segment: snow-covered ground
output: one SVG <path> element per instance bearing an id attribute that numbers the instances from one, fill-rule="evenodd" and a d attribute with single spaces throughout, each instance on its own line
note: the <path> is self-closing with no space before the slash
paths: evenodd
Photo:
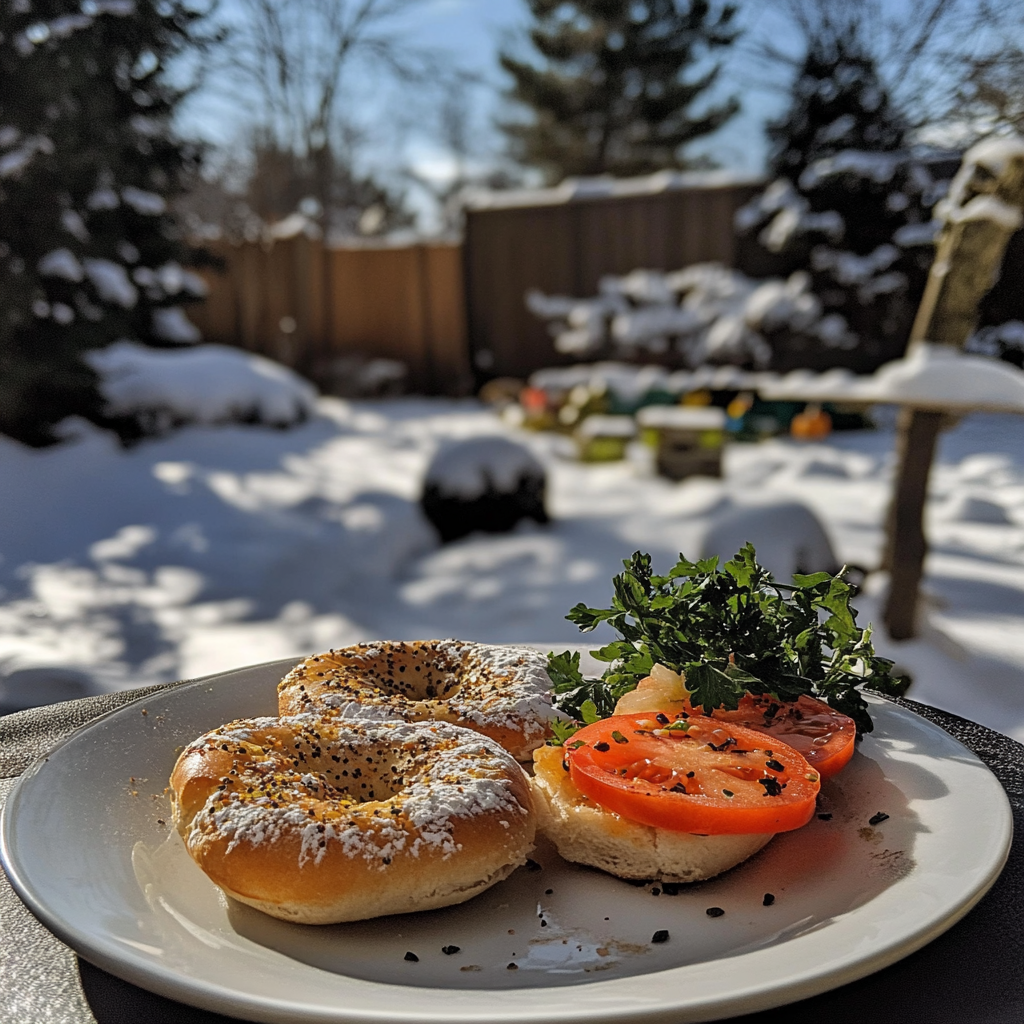
<path id="1" fill-rule="evenodd" d="M 513 433 L 494 414 L 471 402 L 416 399 L 361 404 L 322 398 L 309 422 L 285 431 L 249 426 L 193 426 L 123 451 L 110 434 L 79 424 L 73 442 L 38 452 L 0 438 L 0 705 L 32 686 L 54 698 L 187 677 L 374 637 L 454 636 L 490 641 L 577 642 L 582 638 L 563 615 L 575 602 L 607 603 L 611 576 L 634 548 L 649 550 L 662 567 L 679 552 L 699 553 L 709 525 L 736 504 L 799 499 L 820 515 L 840 559 L 868 568 L 877 565 L 894 448 L 892 430 L 837 435 L 824 444 L 801 444 L 785 439 L 727 449 L 724 480 L 697 478 L 676 485 L 651 475 L 641 459 L 617 464 L 580 464 L 557 436 L 516 434 L 548 466 L 550 525 L 525 524 L 508 536 L 476 535 L 441 548 L 416 504 L 430 457 L 446 439 Z M 1024 739 L 1024 418 L 976 415 L 943 437 L 933 481 L 925 629 L 921 639 L 896 646 L 878 635 L 879 646 L 915 676 L 912 695 Z M 877 619 L 883 580 L 873 576 L 860 600 L 863 620 Z M 762 539 L 768 562 L 779 538 Z"/>

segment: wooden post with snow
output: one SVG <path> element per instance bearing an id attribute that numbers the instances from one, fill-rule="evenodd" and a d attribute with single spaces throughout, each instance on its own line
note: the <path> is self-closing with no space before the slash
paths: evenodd
<path id="1" fill-rule="evenodd" d="M 988 139 L 969 150 L 948 194 L 935 211 L 943 223 L 927 285 L 910 336 L 910 347 L 922 341 L 962 348 L 975 328 L 980 301 L 998 279 L 1007 242 L 1024 220 L 1024 138 Z M 907 639 L 915 634 L 917 600 L 927 546 L 922 523 L 930 469 L 938 436 L 946 418 L 943 413 L 904 408 L 898 424 L 896 480 L 888 519 L 884 566 L 890 570 L 890 590 L 883 618 L 892 639 Z"/>

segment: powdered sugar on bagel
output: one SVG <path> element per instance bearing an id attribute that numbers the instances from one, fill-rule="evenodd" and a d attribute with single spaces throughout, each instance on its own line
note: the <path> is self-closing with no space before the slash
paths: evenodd
<path id="1" fill-rule="evenodd" d="M 360 644 L 314 656 L 292 669 L 278 687 L 281 713 L 292 714 L 332 708 L 347 717 L 374 720 L 397 718 L 414 721 L 439 720 L 474 728 L 496 739 L 522 760 L 547 737 L 550 722 L 555 718 L 546 656 L 529 648 L 512 645 L 490 645 L 450 639 L 408 642 L 386 641 Z"/>
<path id="2" fill-rule="evenodd" d="M 414 723 L 400 721 L 352 722 L 335 715 L 324 717 L 310 714 L 275 719 L 265 718 L 235 722 L 217 729 L 191 744 L 181 757 L 230 754 L 233 765 L 189 823 L 183 822 L 189 847 L 214 834 L 228 839 L 226 855 L 242 844 L 254 847 L 299 836 L 298 866 L 320 862 L 330 848 L 340 848 L 348 859 L 360 859 L 382 872 L 400 853 L 417 857 L 428 847 L 448 860 L 460 847 L 454 836 L 456 822 L 495 812 L 510 820 L 530 815 L 530 808 L 519 801 L 510 778 L 522 773 L 509 754 L 485 736 L 440 722 Z"/>

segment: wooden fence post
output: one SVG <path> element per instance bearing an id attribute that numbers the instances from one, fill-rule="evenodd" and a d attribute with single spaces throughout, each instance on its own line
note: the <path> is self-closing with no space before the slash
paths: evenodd
<path id="1" fill-rule="evenodd" d="M 990 139 L 971 148 L 952 184 L 949 197 L 936 210 L 943 224 L 930 274 L 910 336 L 910 345 L 926 342 L 962 348 L 976 326 L 979 303 L 998 278 L 1005 249 L 1012 234 L 1021 226 L 1024 203 L 1024 138 Z M 927 544 L 922 523 L 929 475 L 937 439 L 945 417 L 941 412 L 902 410 L 898 426 L 896 480 L 888 518 L 884 565 L 890 572 L 890 589 L 883 620 L 892 639 L 908 639 L 915 634 L 917 602 Z"/>

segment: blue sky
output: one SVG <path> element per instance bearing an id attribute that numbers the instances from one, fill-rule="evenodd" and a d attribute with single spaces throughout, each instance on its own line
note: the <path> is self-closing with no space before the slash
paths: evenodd
<path id="1" fill-rule="evenodd" d="M 500 89 L 506 84 L 497 62 L 497 51 L 529 23 L 524 0 L 423 0 L 404 18 L 404 31 L 412 41 L 450 53 L 452 62 L 480 76 L 484 83 L 474 90 L 473 136 L 479 162 L 484 164 L 501 150 L 502 138 L 492 125 L 501 108 Z M 362 92 L 356 104 L 372 126 L 365 143 L 364 162 L 377 169 L 407 165 L 427 177 L 443 178 L 452 163 L 437 139 L 430 109 L 417 103 L 417 98 L 374 87 Z M 695 148 L 695 152 L 708 152 L 720 165 L 743 172 L 759 172 L 764 158 L 763 122 L 785 106 L 785 94 L 779 89 L 766 89 L 766 71 L 752 60 L 749 45 L 735 47 L 719 94 L 738 93 L 744 109 L 724 129 Z M 235 102 L 228 102 L 218 93 L 216 77 L 209 88 L 193 98 L 183 118 L 183 127 L 225 147 L 230 145 L 242 122 Z M 787 31 L 766 5 L 748 5 L 743 18 L 748 40 L 770 34 L 776 39 Z M 222 8 L 229 17 L 238 12 L 236 0 L 224 0 Z"/>

